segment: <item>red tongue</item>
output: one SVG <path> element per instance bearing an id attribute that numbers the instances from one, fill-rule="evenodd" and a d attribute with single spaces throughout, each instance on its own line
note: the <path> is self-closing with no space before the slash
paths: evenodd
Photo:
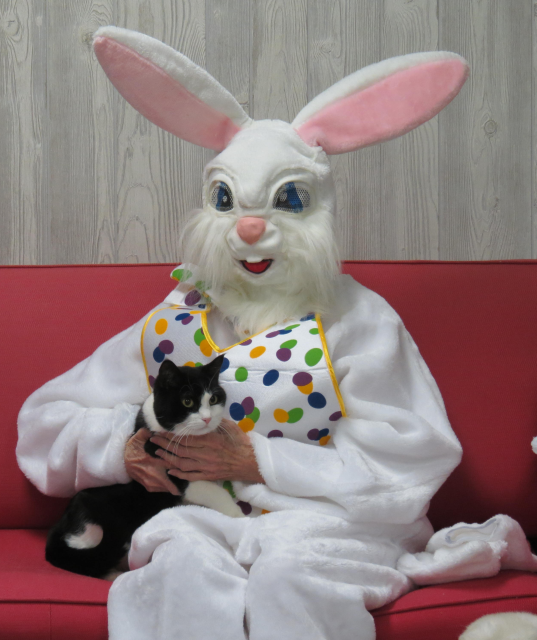
<path id="1" fill-rule="evenodd" d="M 252 262 L 242 261 L 244 268 L 253 273 L 259 274 L 264 272 L 268 269 L 272 262 L 271 258 L 266 260 L 263 260 L 259 262 L 253 263 Z"/>

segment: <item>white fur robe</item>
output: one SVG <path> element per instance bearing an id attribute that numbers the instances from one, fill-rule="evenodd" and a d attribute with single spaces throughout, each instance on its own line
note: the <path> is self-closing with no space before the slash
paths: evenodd
<path id="1" fill-rule="evenodd" d="M 347 276 L 340 276 L 336 307 L 323 320 L 330 355 L 349 417 L 341 419 L 330 444 L 321 448 L 283 438 L 268 439 L 252 431 L 250 436 L 265 485 L 244 486 L 238 497 L 273 513 L 256 518 L 235 520 L 200 507 L 181 507 L 163 512 L 138 531 L 130 554 L 131 571 L 115 581 L 110 598 L 110 627 L 112 639 L 159 638 L 244 638 L 243 621 L 245 615 L 251 638 L 369 640 L 375 637 L 372 620 L 366 610 L 383 605 L 411 588 L 411 581 L 395 569 L 400 555 L 422 550 L 433 532 L 425 515 L 431 498 L 460 460 L 461 449 L 447 419 L 439 389 L 398 316 L 384 300 Z M 132 430 L 136 413 L 148 394 L 139 339 L 146 318 L 101 346 L 92 356 L 34 393 L 24 404 L 19 419 L 18 461 L 25 474 L 43 493 L 66 497 L 83 488 L 129 481 L 123 461 L 124 445 Z M 215 315 L 210 329 L 218 344 L 232 344 L 238 340 L 228 324 Z"/>

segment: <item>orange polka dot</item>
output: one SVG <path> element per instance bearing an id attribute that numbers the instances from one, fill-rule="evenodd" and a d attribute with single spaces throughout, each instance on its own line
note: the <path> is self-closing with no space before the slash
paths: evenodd
<path id="1" fill-rule="evenodd" d="M 247 417 L 245 417 L 245 418 L 238 422 L 239 427 L 245 432 L 251 431 L 255 426 L 255 424 L 253 420 Z"/>
<path id="2" fill-rule="evenodd" d="M 303 394 L 307 395 L 311 394 L 313 390 L 313 382 L 311 382 L 306 385 L 302 386 L 298 386 L 299 392 L 300 390 Z"/>
<path id="3" fill-rule="evenodd" d="M 325 446 L 330 441 L 331 437 L 332 436 L 328 435 L 321 438 L 320 437 L 319 443 L 321 446 Z"/>
<path id="4" fill-rule="evenodd" d="M 274 412 L 274 417 L 277 422 L 281 423 L 285 423 L 289 420 L 289 415 L 285 410 L 281 409 L 276 409 Z"/>
<path id="5" fill-rule="evenodd" d="M 200 350 L 204 356 L 209 357 L 212 355 L 212 349 L 207 341 L 208 340 L 203 339 L 199 346 Z"/>
<path id="6" fill-rule="evenodd" d="M 155 327 L 155 332 L 159 335 L 161 335 L 165 333 L 168 327 L 168 323 L 166 319 L 162 318 L 156 322 Z"/>
<path id="7" fill-rule="evenodd" d="M 265 509 L 263 509 L 262 512 L 262 514 L 266 514 L 271 513 L 271 512 Z"/>
<path id="8" fill-rule="evenodd" d="M 195 367 L 195 363 L 193 361 L 189 361 L 187 362 L 182 366 Z"/>
<path id="9" fill-rule="evenodd" d="M 260 346 L 253 348 L 250 352 L 250 357 L 253 358 L 257 358 L 261 356 L 266 351 L 266 347 L 262 346 Z"/>

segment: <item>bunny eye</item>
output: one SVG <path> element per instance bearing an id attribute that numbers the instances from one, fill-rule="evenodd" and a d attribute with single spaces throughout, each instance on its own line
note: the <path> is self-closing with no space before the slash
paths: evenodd
<path id="1" fill-rule="evenodd" d="M 277 210 L 299 213 L 310 206 L 310 195 L 308 191 L 301 186 L 296 186 L 294 182 L 288 182 L 279 188 L 275 196 L 273 204 L 273 208 Z"/>
<path id="2" fill-rule="evenodd" d="M 217 211 L 226 212 L 233 210 L 233 197 L 229 186 L 223 182 L 219 182 L 214 188 L 211 195 L 211 202 Z"/>

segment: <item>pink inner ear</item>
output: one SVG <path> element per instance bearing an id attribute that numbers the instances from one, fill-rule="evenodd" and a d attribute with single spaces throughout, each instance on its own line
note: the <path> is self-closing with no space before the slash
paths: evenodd
<path id="1" fill-rule="evenodd" d="M 156 125 L 185 140 L 216 151 L 223 150 L 239 129 L 230 118 L 205 103 L 157 66 L 128 47 L 107 37 L 99 37 L 95 39 L 94 48 L 99 61 L 110 80 L 123 97 L 138 111 Z"/>
<path id="2" fill-rule="evenodd" d="M 467 76 L 468 69 L 458 58 L 428 63 L 398 72 L 364 90 L 359 91 L 328 106 L 297 127 L 297 132 L 306 143 L 312 146 L 320 145 L 328 154 L 337 154 L 351 151 L 400 136 L 432 118 L 456 96 Z"/>

